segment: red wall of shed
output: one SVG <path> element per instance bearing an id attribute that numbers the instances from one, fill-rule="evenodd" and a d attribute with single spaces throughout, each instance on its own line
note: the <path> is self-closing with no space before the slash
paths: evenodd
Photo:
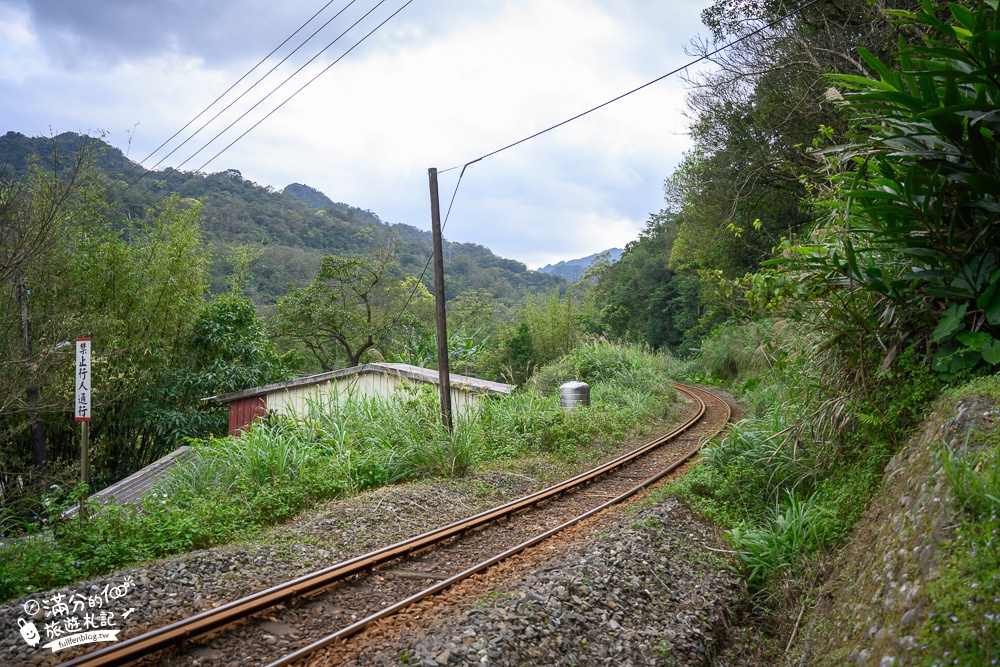
<path id="1" fill-rule="evenodd" d="M 266 414 L 267 409 L 266 396 L 253 396 L 229 402 L 229 435 L 239 435 L 246 431 L 252 423 Z"/>

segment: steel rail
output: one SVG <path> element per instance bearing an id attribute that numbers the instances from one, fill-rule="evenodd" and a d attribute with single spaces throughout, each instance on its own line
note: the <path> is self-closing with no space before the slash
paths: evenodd
<path id="1" fill-rule="evenodd" d="M 464 519 L 300 577 L 231 602 L 77 657 L 65 663 L 60 667 L 113 667 L 126 664 L 178 644 L 240 621 L 260 612 L 304 595 L 317 592 L 345 579 L 449 539 L 464 532 L 520 511 L 575 487 L 581 486 L 639 457 L 681 434 L 700 420 L 706 410 L 705 402 L 693 392 L 698 389 L 675 383 L 676 389 L 693 400 L 697 407 L 696 413 L 666 434 L 634 450 L 583 473 L 531 494 Z"/>
<path id="2" fill-rule="evenodd" d="M 489 568 L 508 558 L 521 552 L 580 522 L 630 498 L 640 491 L 652 485 L 684 464 L 700 451 L 703 441 L 662 470 L 614 498 L 557 526 L 535 536 L 503 552 L 474 565 L 459 573 L 439 582 L 308 645 L 266 665 L 266 667 L 286 667 L 340 640 L 345 639 L 364 630 L 370 625 L 428 597 L 439 593 L 457 583 Z M 723 424 L 728 423 L 732 416 L 732 410 L 725 401 L 718 399 L 726 408 L 727 415 Z M 698 391 L 705 391 L 692 387 L 684 387 Z"/>

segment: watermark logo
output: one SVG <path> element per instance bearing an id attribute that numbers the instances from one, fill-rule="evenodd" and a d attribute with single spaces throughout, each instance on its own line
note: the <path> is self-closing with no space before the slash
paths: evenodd
<path id="1" fill-rule="evenodd" d="M 18 618 L 18 622 L 23 640 L 33 647 L 37 646 L 40 641 L 40 636 L 35 625 L 33 623 L 22 618 Z"/>
<path id="2" fill-rule="evenodd" d="M 126 576 L 120 585 L 107 584 L 102 591 L 89 595 L 77 593 L 70 595 L 56 594 L 41 601 L 30 599 L 23 603 L 22 608 L 27 617 L 20 617 L 17 621 L 22 638 L 30 647 L 37 647 L 43 639 L 50 640 L 40 648 L 50 648 L 53 653 L 70 647 L 93 643 L 118 640 L 117 634 L 122 630 L 118 623 L 118 614 L 111 610 L 136 587 L 132 576 Z M 127 619 L 136 609 L 130 607 L 119 616 L 121 620 Z M 41 624 L 41 631 L 35 623 L 37 619 Z"/>

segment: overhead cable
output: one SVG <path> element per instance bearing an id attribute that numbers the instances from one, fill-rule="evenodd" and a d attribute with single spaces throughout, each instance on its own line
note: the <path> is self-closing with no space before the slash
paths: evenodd
<path id="1" fill-rule="evenodd" d="M 388 0 L 380 0 L 374 6 L 342 32 L 323 49 L 311 58 L 266 95 L 217 134 L 203 146 L 178 165 L 178 169 L 187 163 L 213 143 L 237 123 L 248 115 L 330 48 Z M 341 60 L 414 0 L 408 0 L 404 5 L 377 26 L 331 63 L 308 81 L 231 143 L 198 169 L 198 171 L 217 157 L 266 119 Z"/>
<path id="2" fill-rule="evenodd" d="M 454 170 L 472 163 L 495 155 L 540 136 L 583 117 L 618 101 L 695 65 L 778 24 L 791 17 L 820 2 L 822 0 L 811 0 L 810 2 L 764 25 L 741 37 L 728 43 L 638 87 L 563 121 L 488 153 L 473 161 L 443 170 L 440 173 Z"/>
<path id="3" fill-rule="evenodd" d="M 329 19 L 300 44 L 277 63 L 266 73 L 248 88 L 213 116 L 187 138 L 167 154 L 160 159 L 156 164 L 153 165 L 148 169 L 153 170 L 174 154 L 178 150 L 186 144 L 196 136 L 210 124 L 216 120 L 216 119 L 253 90 L 257 85 L 261 83 L 276 70 L 310 41 L 320 32 L 336 19 L 345 11 L 353 5 L 358 0 L 350 0 L 346 5 Z M 328 45 L 283 82 L 276 88 L 253 107 L 237 119 L 234 124 L 244 117 L 250 111 L 266 99 L 291 78 L 293 77 L 325 51 L 332 47 L 347 31 L 346 31 Z M 379 6 L 377 4 L 369 13 Z M 221 97 L 212 103 L 214 105 Z M 228 93 L 233 87 L 226 91 Z M 268 56 L 273 55 L 274 51 Z M 241 82 L 245 76 L 240 79 Z M 191 124 L 189 123 L 184 128 Z M 231 124 L 227 129 L 233 125 Z"/>
<path id="4" fill-rule="evenodd" d="M 232 84 L 201 111 L 192 118 L 183 126 L 151 152 L 146 157 L 134 164 L 132 168 L 125 174 L 125 178 L 150 159 L 205 114 L 214 106 L 219 102 L 284 46 L 318 16 L 328 8 L 336 0 L 329 0 L 326 4 L 288 36 L 283 41 Z M 311 36 L 291 53 L 294 53 L 313 37 Z M 259 79 L 257 83 L 259 83 L 273 71 L 273 69 Z M 162 159 L 149 169 L 153 169 L 164 161 Z M 144 172 L 136 182 L 144 177 L 147 172 Z M 125 187 L 127 189 L 135 185 L 135 182 Z M 357 0 L 352 0 L 347 6 L 348 6 Z M 342 9 L 334 18 L 344 11 Z M 183 142 L 185 143 L 192 137 L 190 137 Z M 212 119 L 213 120 L 218 117 L 218 114 Z M 328 21 L 323 27 L 324 27 L 330 22 Z"/>
<path id="5" fill-rule="evenodd" d="M 403 5 L 371 30 L 337 58 L 295 91 L 269 112 L 200 166 L 191 172 L 182 183 L 201 171 L 285 105 L 364 42 L 414 1 L 408 0 Z M 343 32 L 332 42 L 309 61 L 297 70 L 252 107 L 242 114 L 197 151 L 191 155 L 175 168 L 178 169 L 204 150 L 223 134 L 245 117 L 265 100 L 276 92 L 303 69 L 376 9 L 387 0 L 380 0 L 375 6 Z M 143 194 L 148 194 L 154 187 L 150 187 Z"/>

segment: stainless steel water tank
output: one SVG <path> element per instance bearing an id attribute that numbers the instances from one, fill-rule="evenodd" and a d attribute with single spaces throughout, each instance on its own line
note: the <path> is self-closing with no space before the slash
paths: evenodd
<path id="1" fill-rule="evenodd" d="M 562 384 L 560 387 L 561 394 L 560 399 L 560 406 L 564 408 L 574 408 L 578 406 L 588 407 L 590 404 L 590 388 L 587 383 L 576 381 L 572 381 Z"/>

